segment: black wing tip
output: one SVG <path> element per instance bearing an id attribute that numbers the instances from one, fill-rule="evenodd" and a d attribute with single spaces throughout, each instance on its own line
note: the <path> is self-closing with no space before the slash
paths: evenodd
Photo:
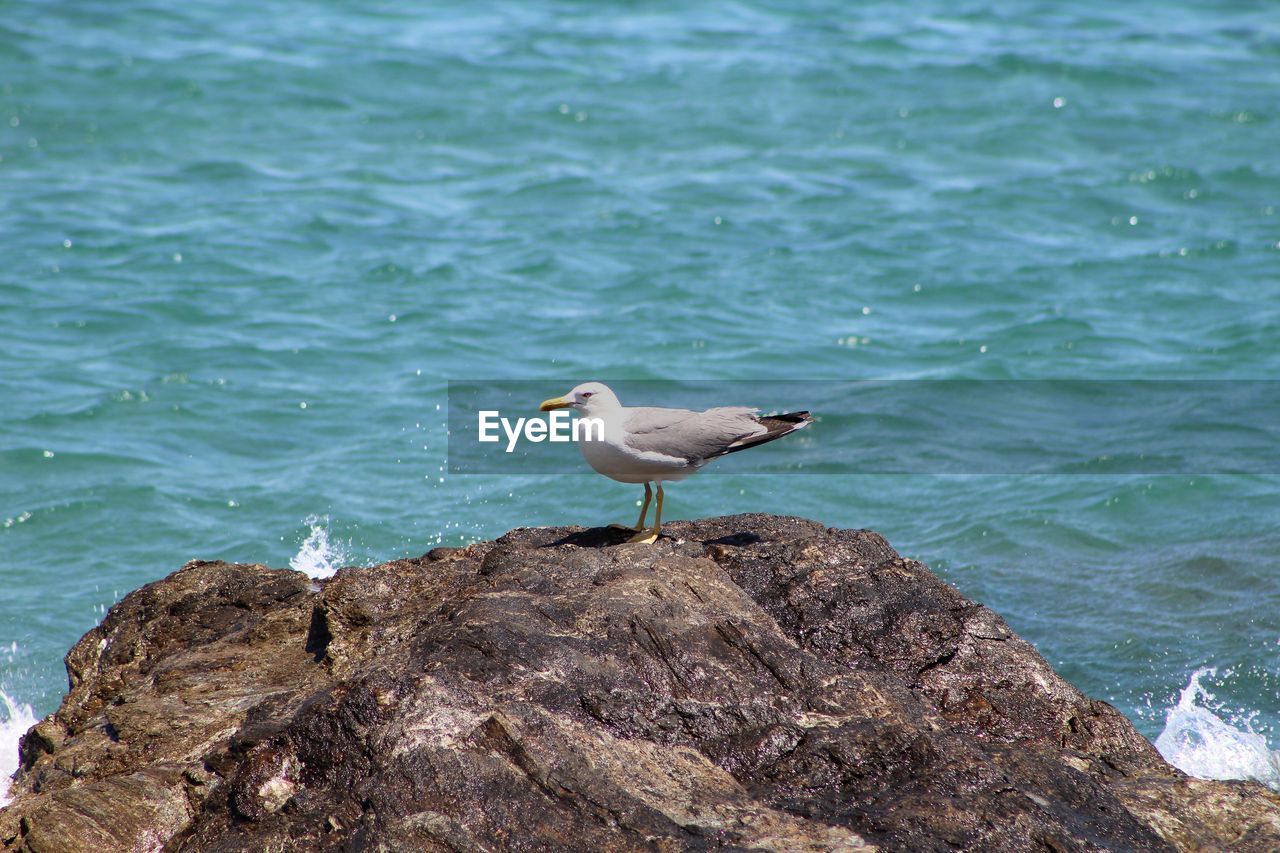
<path id="1" fill-rule="evenodd" d="M 773 421 L 789 424 L 805 425 L 815 422 L 810 412 L 806 411 L 802 411 L 762 416 L 757 419 L 763 422 Z"/>
<path id="2" fill-rule="evenodd" d="M 806 411 L 760 416 L 755 419 L 767 429 L 766 433 L 743 439 L 726 448 L 720 455 L 736 452 L 781 438 L 805 427 L 814 422 L 811 414 Z"/>

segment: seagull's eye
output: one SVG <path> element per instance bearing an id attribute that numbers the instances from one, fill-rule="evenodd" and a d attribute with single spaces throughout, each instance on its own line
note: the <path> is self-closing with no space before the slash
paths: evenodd
<path id="1" fill-rule="evenodd" d="M 593 394 L 595 392 L 586 391 L 588 392 L 582 392 L 581 396 L 585 399 L 586 398 L 590 398 Z"/>

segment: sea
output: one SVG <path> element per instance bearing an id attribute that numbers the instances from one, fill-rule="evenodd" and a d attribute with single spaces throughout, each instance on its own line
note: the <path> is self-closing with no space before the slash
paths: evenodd
<path id="1" fill-rule="evenodd" d="M 529 409 L 585 380 L 651 383 L 646 405 L 666 405 L 662 382 L 721 381 L 736 394 L 705 405 L 781 406 L 752 392 L 791 386 L 818 420 L 805 435 L 740 455 L 777 461 L 771 473 L 723 466 L 667 489 L 666 519 L 759 511 L 807 516 L 837 527 L 870 528 L 1003 617 L 1079 689 L 1114 704 L 1181 769 L 1201 777 L 1258 779 L 1280 790 L 1280 473 L 1266 458 L 1272 424 L 1236 415 L 1220 426 L 1264 453 L 1205 461 L 1218 442 L 1172 424 L 1158 430 L 1177 463 L 1034 466 L 1049 438 L 1001 406 L 987 419 L 1018 425 L 1015 464 L 858 463 L 858 419 L 830 412 L 860 382 L 1074 383 L 1132 390 L 1135 401 L 1173 379 L 1280 400 L 1267 383 L 1280 376 L 1280 23 L 1272 2 L 825 2 L 818 0 L 468 3 L 8 0 L 0 10 L 0 776 L 15 769 L 17 737 L 58 705 L 67 685 L 62 655 L 123 596 L 199 557 L 291 567 L 316 575 L 494 537 L 516 526 L 630 522 L 639 494 L 574 465 L 511 474 L 450 465 L 449 383 L 496 380 L 528 387 Z M 787 468 L 788 453 L 822 454 L 840 444 L 839 470 Z M 919 407 L 905 403 L 879 420 L 876 448 Z M 970 419 L 939 406 L 928 415 L 960 435 Z M 946 457 L 946 429 L 924 445 Z"/>

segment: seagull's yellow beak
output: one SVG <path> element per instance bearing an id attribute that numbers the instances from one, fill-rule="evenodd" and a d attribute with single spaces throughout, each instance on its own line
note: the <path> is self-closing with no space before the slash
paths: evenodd
<path id="1" fill-rule="evenodd" d="M 563 397 L 558 397 L 545 400 L 540 404 L 539 409 L 544 412 L 570 407 L 574 405 L 574 401 Z"/>

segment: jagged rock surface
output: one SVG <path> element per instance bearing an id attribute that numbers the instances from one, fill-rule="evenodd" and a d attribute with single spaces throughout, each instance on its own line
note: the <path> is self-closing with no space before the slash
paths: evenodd
<path id="1" fill-rule="evenodd" d="M 67 654 L 70 690 L 59 710 L 24 738 L 14 804 L 0 812 L 0 845 L 13 850 L 237 850 L 346 848 L 400 850 L 672 850 L 728 847 L 787 850 L 1276 849 L 1280 844 L 1280 797 L 1255 784 L 1193 781 L 1170 767 L 1118 712 L 1069 686 L 991 610 L 968 600 L 870 531 L 833 530 L 802 519 L 754 515 L 670 523 L 657 545 L 617 545 L 623 535 L 600 529 L 519 529 L 497 540 L 372 567 L 344 569 L 327 582 L 261 566 L 196 562 L 127 596 Z"/>

